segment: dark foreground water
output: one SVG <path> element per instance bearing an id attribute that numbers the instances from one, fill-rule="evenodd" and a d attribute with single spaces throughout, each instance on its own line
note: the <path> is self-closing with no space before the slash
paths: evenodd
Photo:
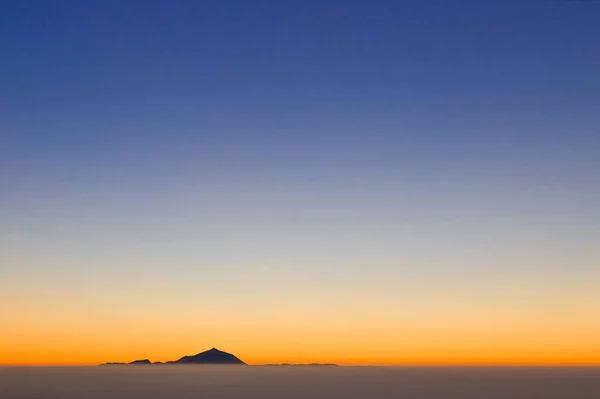
<path id="1" fill-rule="evenodd" d="M 379 368 L 375 367 L 299 368 L 247 366 L 111 366 L 113 367 L 0 368 L 0 399 L 159 399 L 214 398 L 231 399 L 254 398 L 258 399 L 279 398 L 285 399 L 392 398 L 496 399 L 501 398 L 517 399 L 522 398 L 600 399 L 600 368 L 526 368 L 406 367 Z"/>

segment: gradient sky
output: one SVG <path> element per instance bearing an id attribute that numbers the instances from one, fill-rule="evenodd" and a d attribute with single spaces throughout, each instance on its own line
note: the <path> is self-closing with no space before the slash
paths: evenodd
<path id="1" fill-rule="evenodd" d="M 169 360 L 218 346 L 249 362 L 335 362 L 346 364 L 467 363 L 600 363 L 600 2 L 556 1 L 40 1 L 0 1 L 0 364 L 83 364 L 140 359 Z"/>

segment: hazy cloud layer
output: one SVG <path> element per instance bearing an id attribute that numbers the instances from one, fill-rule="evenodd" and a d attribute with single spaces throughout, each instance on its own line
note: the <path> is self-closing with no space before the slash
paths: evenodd
<path id="1" fill-rule="evenodd" d="M 449 368 L 417 367 L 379 368 L 373 367 L 305 368 L 213 366 L 149 366 L 132 367 L 38 368 L 0 368 L 0 399 L 127 399 L 131 398 L 156 399 L 176 398 L 180 399 L 205 398 L 241 399 L 252 398 L 323 399 L 380 398 L 427 399 L 431 398 L 482 399 L 517 398 L 530 399 L 583 399 L 600 397 L 600 368 Z"/>

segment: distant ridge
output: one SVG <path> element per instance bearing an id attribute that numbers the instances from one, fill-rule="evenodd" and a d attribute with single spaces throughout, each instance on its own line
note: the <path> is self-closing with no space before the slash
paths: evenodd
<path id="1" fill-rule="evenodd" d="M 340 367 L 336 364 L 330 363 L 316 363 L 300 364 L 296 364 L 283 363 L 279 364 L 265 364 L 261 366 L 270 366 L 289 367 Z"/>
<path id="2" fill-rule="evenodd" d="M 152 364 L 149 359 L 146 359 L 142 360 L 136 360 L 127 364 L 131 365 L 148 365 Z"/>
<path id="3" fill-rule="evenodd" d="M 232 354 L 221 351 L 215 348 L 211 349 L 191 356 L 185 356 L 176 361 L 158 362 L 152 363 L 149 359 L 138 360 L 128 363 L 116 363 L 110 362 L 102 364 L 103 366 L 112 365 L 148 365 L 155 364 L 153 365 L 172 364 L 230 364 L 245 365 L 247 364 Z"/>

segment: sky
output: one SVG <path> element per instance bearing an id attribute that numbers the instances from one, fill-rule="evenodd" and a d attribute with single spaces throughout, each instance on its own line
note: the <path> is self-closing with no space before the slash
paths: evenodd
<path id="1" fill-rule="evenodd" d="M 147 358 L 164 361 L 218 347 L 252 364 L 282 362 L 333 362 L 341 364 L 600 364 L 600 248 L 600 72 L 600 2 L 582 1 L 241 1 L 3 1 L 0 7 L 0 364 L 91 364 Z"/>

